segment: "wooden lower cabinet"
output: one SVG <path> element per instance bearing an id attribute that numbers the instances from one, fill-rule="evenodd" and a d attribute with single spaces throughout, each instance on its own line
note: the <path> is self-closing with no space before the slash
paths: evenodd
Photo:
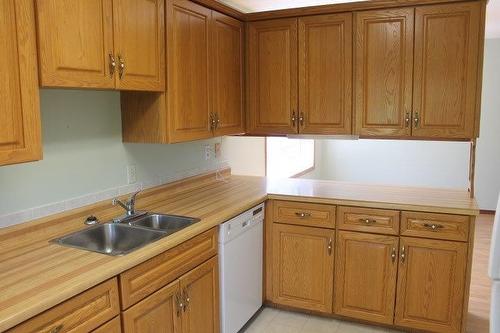
<path id="1" fill-rule="evenodd" d="M 397 255 L 399 238 L 395 236 L 378 235 L 355 232 L 339 231 L 337 240 L 336 263 L 334 310 L 336 314 L 384 324 L 393 324 L 398 259 Z"/>
<path id="2" fill-rule="evenodd" d="M 123 323 L 123 333 L 157 333 L 155 332 L 168 333 L 181 332 L 180 317 L 182 314 L 182 309 L 179 302 L 180 298 L 180 284 L 178 279 L 172 283 L 164 287 L 152 295 L 122 313 Z"/>
<path id="3" fill-rule="evenodd" d="M 164 287 L 122 313 L 123 319 L 123 333 L 131 333 L 215 333 L 219 333 L 219 300 L 218 277 L 218 257 L 216 256 Z"/>
<path id="4" fill-rule="evenodd" d="M 182 316 L 182 333 L 219 333 L 219 295 L 218 262 L 218 257 L 216 256 L 194 269 L 180 278 L 180 284 L 184 301 L 184 312 Z"/>
<path id="5" fill-rule="evenodd" d="M 274 223 L 272 227 L 273 231 L 273 269 L 272 276 L 273 302 L 298 308 L 327 313 L 332 313 L 333 287 L 333 267 L 334 261 L 333 250 L 334 234 L 333 230 Z"/>
<path id="6" fill-rule="evenodd" d="M 400 258 L 396 306 L 395 325 L 434 332 L 461 332 L 462 317 L 464 302 L 464 293 L 466 288 L 467 244 L 458 242 L 401 237 L 400 244 Z"/>

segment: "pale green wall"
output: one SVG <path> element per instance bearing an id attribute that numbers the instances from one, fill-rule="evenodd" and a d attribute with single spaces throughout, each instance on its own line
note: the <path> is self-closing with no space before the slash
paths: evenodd
<path id="1" fill-rule="evenodd" d="M 221 139 L 171 145 L 133 144 L 122 144 L 121 139 L 120 96 L 118 92 L 71 90 L 45 90 L 41 91 L 41 107 L 44 153 L 43 161 L 17 165 L 0 167 L 0 215 L 68 199 L 127 184 L 126 167 L 129 163 L 137 166 L 137 181 L 142 182 L 161 177 L 165 178 L 186 170 L 216 168 L 216 160 L 204 161 L 204 145 Z"/>

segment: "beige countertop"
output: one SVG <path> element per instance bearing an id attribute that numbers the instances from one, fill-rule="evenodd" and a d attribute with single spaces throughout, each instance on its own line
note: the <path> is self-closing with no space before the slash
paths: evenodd
<path id="1" fill-rule="evenodd" d="M 111 206 L 109 201 L 103 202 L 0 230 L 0 333 L 60 303 L 201 233 L 223 222 L 269 198 L 371 207 L 468 215 L 477 215 L 479 210 L 474 199 L 469 198 L 467 191 L 456 191 L 406 187 L 384 186 L 298 179 L 270 180 L 260 177 L 228 176 L 226 180 L 217 180 L 210 174 L 148 190 L 138 198 L 138 208 L 150 211 L 183 215 L 201 218 L 201 222 L 122 257 L 112 257 L 96 253 L 60 246 L 48 242 L 54 238 L 84 228 L 83 221 L 88 215 L 96 215 L 102 222 L 122 213 L 119 208 Z"/>

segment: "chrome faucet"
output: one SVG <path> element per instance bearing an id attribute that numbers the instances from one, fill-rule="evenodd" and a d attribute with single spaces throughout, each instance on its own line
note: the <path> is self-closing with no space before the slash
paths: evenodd
<path id="1" fill-rule="evenodd" d="M 126 212 L 126 217 L 128 217 L 136 215 L 135 205 L 136 199 L 137 194 L 141 192 L 140 190 L 135 192 L 130 196 L 130 197 L 128 201 L 124 203 L 123 202 L 116 198 L 113 199 L 112 204 L 121 206 Z"/>

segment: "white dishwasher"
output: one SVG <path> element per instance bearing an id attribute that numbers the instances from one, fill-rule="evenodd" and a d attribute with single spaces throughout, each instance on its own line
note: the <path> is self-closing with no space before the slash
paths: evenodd
<path id="1" fill-rule="evenodd" d="M 262 306 L 263 262 L 263 235 L 264 203 L 255 207 L 220 225 L 219 234 L 219 257 L 221 320 L 221 333 L 237 333 L 245 324 Z"/>

